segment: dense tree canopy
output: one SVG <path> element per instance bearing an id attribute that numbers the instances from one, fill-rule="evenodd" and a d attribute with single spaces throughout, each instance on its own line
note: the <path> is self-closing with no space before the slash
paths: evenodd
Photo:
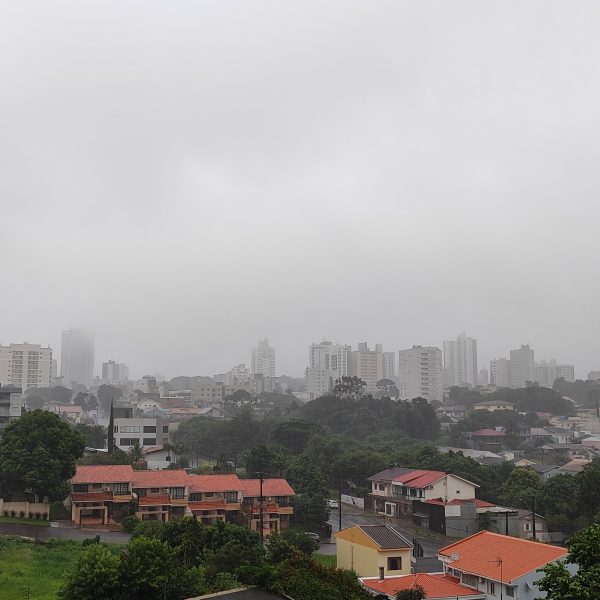
<path id="1" fill-rule="evenodd" d="M 8 424 L 0 441 L 0 471 L 19 478 L 41 498 L 47 496 L 52 500 L 66 497 L 68 490 L 66 483 L 75 473 L 75 462 L 83 453 L 85 443 L 84 436 L 53 412 L 36 410 L 25 414 L 19 419 Z"/>

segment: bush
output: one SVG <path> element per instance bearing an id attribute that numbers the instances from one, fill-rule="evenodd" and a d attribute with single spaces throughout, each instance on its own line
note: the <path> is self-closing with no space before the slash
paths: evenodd
<path id="1" fill-rule="evenodd" d="M 134 531 L 138 524 L 142 523 L 138 518 L 132 515 L 121 518 L 121 525 L 124 531 L 131 533 Z"/>
<path id="2" fill-rule="evenodd" d="M 82 546 L 88 546 L 96 544 L 100 544 L 100 535 L 96 535 L 95 537 L 91 538 L 87 538 L 82 542 Z"/>
<path id="3" fill-rule="evenodd" d="M 20 518 L 24 518 L 25 516 L 25 511 L 21 510 L 19 513 Z"/>
<path id="4" fill-rule="evenodd" d="M 136 524 L 133 533 L 133 538 L 142 536 L 149 538 L 155 538 L 162 541 L 165 537 L 165 524 L 161 521 L 141 521 Z"/>
<path id="5" fill-rule="evenodd" d="M 42 518 L 43 520 L 47 520 L 49 515 L 47 514 L 49 513 L 43 513 Z"/>
<path id="6" fill-rule="evenodd" d="M 3 512 L 3 516 L 7 517 L 9 516 L 9 512 L 8 510 L 4 510 Z"/>
<path id="7" fill-rule="evenodd" d="M 15 510 L 12 510 L 10 511 L 11 517 L 15 518 L 17 513 L 16 512 Z"/>
<path id="8" fill-rule="evenodd" d="M 28 515 L 29 520 L 30 519 L 33 519 L 34 517 L 34 513 L 31 513 L 31 511 Z"/>
<path id="9" fill-rule="evenodd" d="M 35 514 L 35 518 L 39 520 L 41 518 L 41 514 L 40 512 L 36 512 Z"/>

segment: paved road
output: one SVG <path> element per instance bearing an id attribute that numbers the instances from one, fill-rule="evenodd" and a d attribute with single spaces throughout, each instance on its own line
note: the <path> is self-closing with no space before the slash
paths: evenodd
<path id="1" fill-rule="evenodd" d="M 355 525 L 381 524 L 390 523 L 402 533 L 410 540 L 416 539 L 423 546 L 424 555 L 432 557 L 436 555 L 438 549 L 446 545 L 447 541 L 425 538 L 403 529 L 400 520 L 396 519 L 388 519 L 384 516 L 362 511 L 343 504 L 342 509 L 342 529 Z M 322 542 L 319 552 L 323 554 L 335 554 L 336 550 L 335 545 L 335 540 L 332 536 L 332 543 Z M 331 511 L 329 522 L 332 526 L 332 533 L 339 531 L 339 513 L 337 509 Z"/>
<path id="2" fill-rule="evenodd" d="M 126 533 L 83 528 L 65 527 L 46 527 L 24 524 L 0 523 L 0 535 L 6 535 L 26 537 L 31 538 L 44 539 L 67 539 L 80 541 L 100 535 L 101 542 L 124 544 L 129 541 L 130 535 Z"/>

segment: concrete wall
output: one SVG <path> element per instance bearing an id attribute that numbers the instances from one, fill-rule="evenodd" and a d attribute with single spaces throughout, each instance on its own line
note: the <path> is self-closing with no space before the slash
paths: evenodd
<path id="1" fill-rule="evenodd" d="M 12 516 L 10 511 L 15 511 L 16 517 L 20 517 L 20 513 L 22 510 L 25 514 L 25 518 L 29 518 L 29 514 L 34 515 L 40 513 L 48 518 L 49 516 L 50 505 L 45 503 L 15 502 L 7 502 L 0 498 L 0 515 L 4 516 L 4 512 L 8 512 L 8 516 Z"/>
<path id="2" fill-rule="evenodd" d="M 384 567 L 385 576 L 410 574 L 411 564 L 411 549 L 404 549 L 388 551 L 381 551 L 342 539 L 338 537 L 336 543 L 337 567 L 341 568 L 354 570 L 360 576 L 371 577 L 375 577 L 379 576 L 379 566 Z M 402 561 L 402 570 L 387 570 L 387 557 L 401 557 Z"/>

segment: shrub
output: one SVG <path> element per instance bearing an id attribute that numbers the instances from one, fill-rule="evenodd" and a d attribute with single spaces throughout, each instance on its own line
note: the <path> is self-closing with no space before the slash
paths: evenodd
<path id="1" fill-rule="evenodd" d="M 40 512 L 36 512 L 35 514 L 35 518 L 39 520 L 41 518 L 41 514 Z"/>
<path id="2" fill-rule="evenodd" d="M 24 518 L 25 516 L 25 511 L 21 510 L 19 513 L 20 518 Z"/>
<path id="3" fill-rule="evenodd" d="M 11 517 L 15 518 L 17 513 L 16 512 L 15 510 L 12 510 L 10 511 Z"/>
<path id="4" fill-rule="evenodd" d="M 3 516 L 7 517 L 9 516 L 9 512 L 8 510 L 4 510 L 3 512 Z"/>
<path id="5" fill-rule="evenodd" d="M 141 522 L 138 518 L 133 515 L 121 518 L 121 525 L 124 530 L 125 531 L 130 533 L 134 531 L 137 525 Z"/>
<path id="6" fill-rule="evenodd" d="M 88 546 L 96 544 L 100 544 L 100 535 L 96 535 L 95 537 L 91 538 L 87 538 L 82 542 L 82 546 Z"/>
<path id="7" fill-rule="evenodd" d="M 48 513 L 43 513 L 42 518 L 45 520 L 49 519 L 48 518 Z"/>
<path id="8" fill-rule="evenodd" d="M 34 517 L 34 513 L 31 513 L 31 511 L 28 515 L 29 520 L 30 519 L 33 519 Z"/>

